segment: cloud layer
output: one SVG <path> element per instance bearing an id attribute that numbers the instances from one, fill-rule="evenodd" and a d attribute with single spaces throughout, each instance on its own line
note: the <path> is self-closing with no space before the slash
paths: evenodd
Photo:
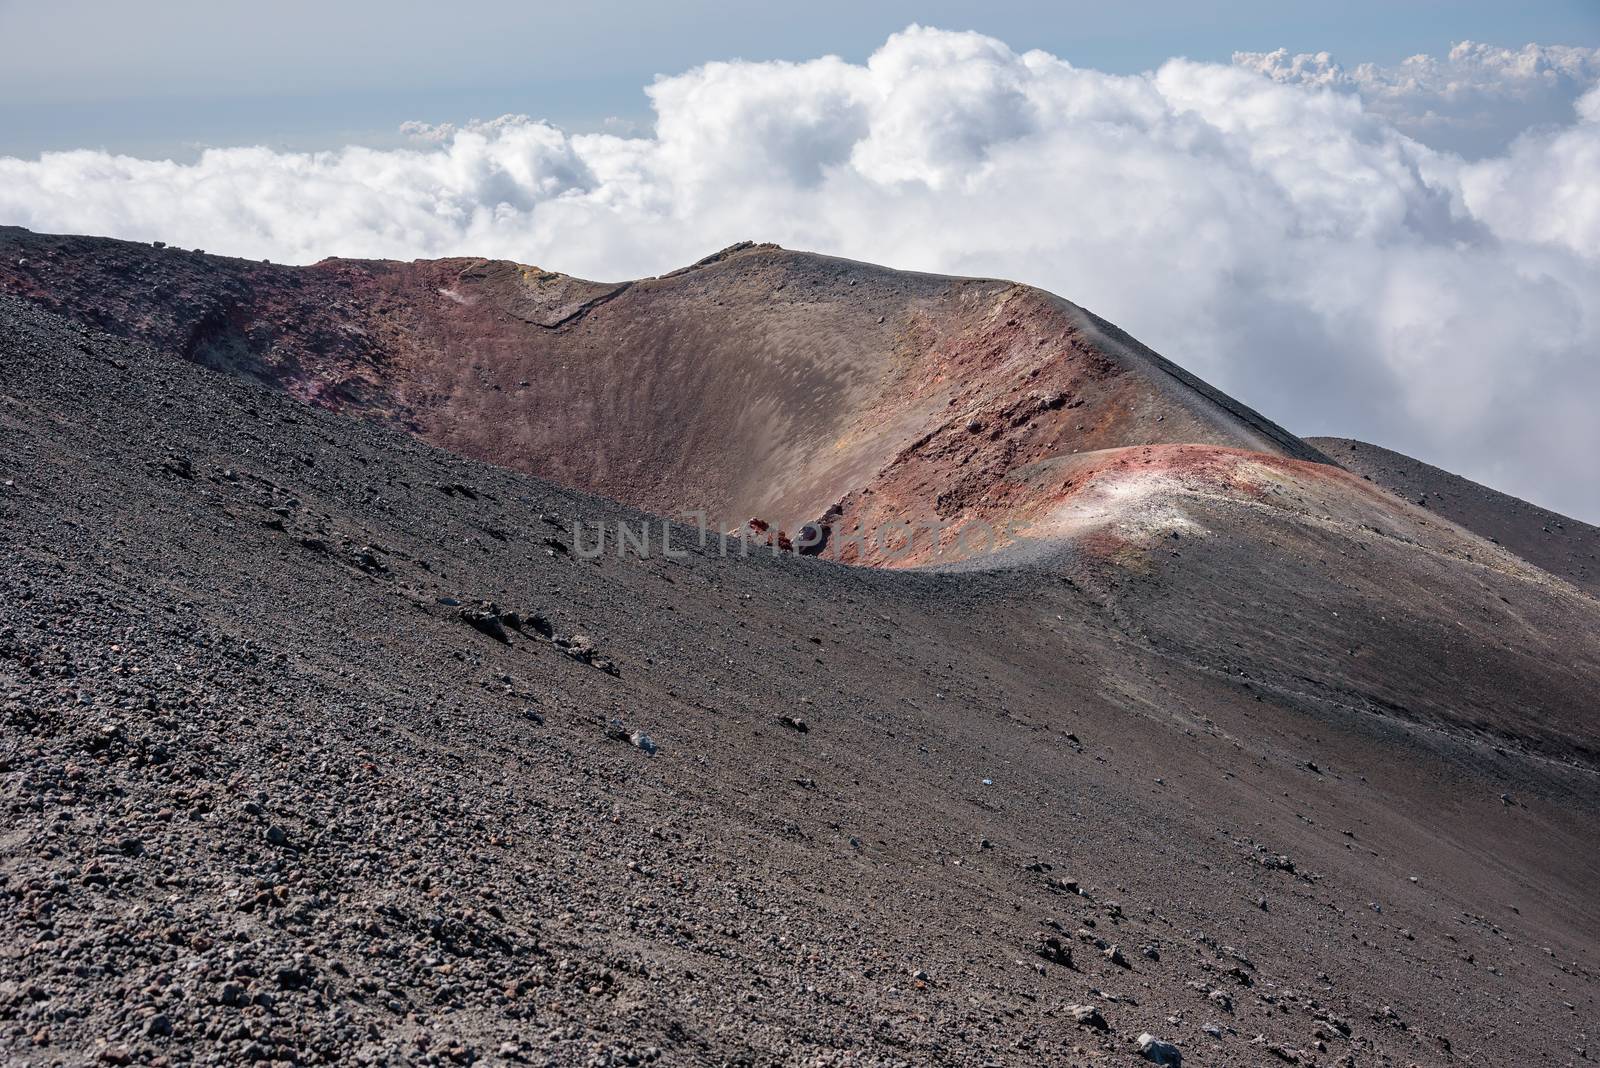
<path id="1" fill-rule="evenodd" d="M 524 116 L 448 127 L 411 126 L 415 149 L 294 154 L 259 148 L 214 149 L 187 165 L 79 151 L 0 161 L 0 220 L 37 229 L 151 239 L 294 263 L 334 255 L 411 257 L 462 254 L 501 256 L 601 279 L 659 273 L 747 237 L 915 269 L 1016 278 L 1060 293 L 1112 319 L 1149 344 L 1299 432 L 1362 435 L 1592 521 L 1600 518 L 1600 481 L 1589 467 L 1600 446 L 1600 238 L 1600 59 L 1579 49 L 1508 52 L 1461 44 L 1444 60 L 1346 72 L 1324 57 L 1242 56 L 1231 66 L 1173 60 L 1145 76 L 1109 76 L 1040 52 L 1018 54 L 993 38 L 914 27 L 889 39 L 863 66 L 830 57 L 803 63 L 712 63 L 648 87 L 658 121 L 650 136 L 574 135 Z M 1569 109 L 1482 158 L 1468 159 L 1440 149 L 1429 131 L 1466 129 L 1505 99 Z"/>
<path id="2" fill-rule="evenodd" d="M 1509 49 L 1461 41 L 1442 58 L 1419 54 L 1391 67 L 1368 63 L 1347 69 L 1325 52 L 1291 56 L 1285 49 L 1267 53 L 1235 52 L 1234 63 L 1283 83 L 1359 94 L 1369 110 L 1389 120 L 1398 130 L 1433 146 L 1477 158 L 1498 153 L 1520 134 L 1535 126 L 1570 123 L 1574 102 L 1600 80 L 1600 49 L 1528 44 L 1520 49 Z"/>

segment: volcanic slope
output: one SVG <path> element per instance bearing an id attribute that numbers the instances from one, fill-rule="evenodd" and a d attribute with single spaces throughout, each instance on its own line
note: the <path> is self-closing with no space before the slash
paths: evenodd
<path id="1" fill-rule="evenodd" d="M 1345 468 L 1505 548 L 1593 595 L 1600 596 L 1600 528 L 1568 517 L 1495 490 L 1400 453 L 1364 442 L 1339 438 L 1308 439 Z"/>
<path id="2" fill-rule="evenodd" d="M 724 556 L 675 527 L 680 555 L 578 557 L 572 521 L 640 521 L 630 509 L 439 450 L 377 423 L 346 419 L 12 300 L 0 298 L 0 780 L 7 817 L 0 839 L 0 1045 L 10 1063 L 231 1061 L 620 1064 L 1140 1064 L 1134 1040 L 1148 1030 L 1199 1064 L 1564 1064 L 1592 1044 L 1599 928 L 1593 699 L 1600 617 L 1595 601 L 1440 524 L 1460 555 L 1317 515 L 1320 482 L 1225 494 L 1169 453 L 1161 493 L 1058 537 L 1047 558 L 972 571 L 860 569 L 762 550 Z M 1284 480 L 1312 477 L 1269 449 L 1249 453 Z M 1212 536 L 1159 527 L 1166 500 Z M 1483 737 L 1444 712 L 1458 704 L 1502 733 Z M 1197 445 L 1234 480 L 1245 462 Z"/>
<path id="3" fill-rule="evenodd" d="M 752 517 L 791 537 L 805 524 L 825 522 L 842 536 L 827 554 L 856 562 L 907 565 L 938 558 L 930 539 L 910 553 L 889 552 L 870 534 L 891 523 L 943 523 L 953 534 L 979 518 L 991 526 L 996 499 L 1020 510 L 1042 505 L 1005 480 L 1013 469 L 1062 456 L 1152 443 L 1210 445 L 1311 461 L 1326 459 L 1288 432 L 1189 375 L 1104 321 L 1058 297 L 1009 282 L 915 274 L 765 245 L 739 245 L 677 272 L 632 282 L 595 283 L 512 262 L 466 259 L 409 262 L 328 260 L 309 267 L 286 267 L 107 239 L 53 236 L 0 227 L 0 290 L 203 364 L 249 374 L 319 406 L 391 422 L 454 452 L 530 473 L 664 515 L 703 511 L 720 530 L 743 526 Z"/>
<path id="4" fill-rule="evenodd" d="M 1584 765 L 1597 761 L 1592 701 L 1529 699 L 1504 715 L 1505 692 L 1582 694 L 1597 676 L 1587 605 L 1531 564 L 1424 507 L 1327 463 L 1322 453 L 1066 300 L 1009 282 L 913 274 L 763 245 L 737 246 L 665 277 L 606 285 L 498 260 L 329 261 L 288 268 L 106 239 L 47 236 L 8 228 L 0 281 L 29 299 L 207 366 L 249 375 L 320 407 L 391 422 L 460 454 L 535 473 L 663 515 L 703 511 L 720 531 L 761 519 L 775 540 L 809 522 L 829 529 L 826 556 L 859 564 L 987 567 L 1024 562 L 1062 575 L 1138 634 L 1160 635 L 1226 674 L 1312 695 L 1330 706 L 1452 728 Z"/>

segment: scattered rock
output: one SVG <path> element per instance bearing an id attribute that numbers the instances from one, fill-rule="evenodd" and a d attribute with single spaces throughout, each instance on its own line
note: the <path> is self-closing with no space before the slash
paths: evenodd
<path id="1" fill-rule="evenodd" d="M 585 635 L 579 634 L 568 638 L 556 638 L 556 644 L 566 655 L 579 662 L 586 664 L 613 676 L 618 676 L 619 672 L 613 661 L 601 655 L 590 638 Z"/>
<path id="2" fill-rule="evenodd" d="M 1180 1068 L 1183 1059 L 1180 1051 L 1176 1045 L 1156 1039 L 1153 1035 L 1147 1032 L 1140 1034 L 1136 1041 L 1136 1047 L 1145 1060 L 1165 1068 Z"/>
<path id="3" fill-rule="evenodd" d="M 473 607 L 464 607 L 459 610 L 458 617 L 476 630 L 504 644 L 510 644 L 511 640 L 499 611 L 491 605 L 481 605 Z"/>
<path id="4" fill-rule="evenodd" d="M 1034 952 L 1038 956 L 1048 962 L 1070 968 L 1074 965 L 1070 947 L 1062 943 L 1058 936 L 1048 934 L 1041 934 Z"/>
<path id="5" fill-rule="evenodd" d="M 1301 1063 L 1302 1058 L 1299 1052 L 1283 1044 L 1270 1041 L 1263 1035 L 1257 1035 L 1251 1044 L 1261 1048 L 1264 1052 L 1281 1061 L 1288 1063 Z"/>
<path id="6" fill-rule="evenodd" d="M 608 725 L 606 732 L 607 737 L 624 742 L 642 751 L 648 756 L 654 756 L 659 748 L 650 735 L 641 730 L 627 728 L 620 720 L 612 719 Z"/>
<path id="7" fill-rule="evenodd" d="M 1110 1026 L 1096 1005 L 1088 1004 L 1069 1004 L 1066 1009 L 1077 1025 L 1101 1031 L 1108 1031 Z"/>
<path id="8" fill-rule="evenodd" d="M 301 969 L 293 966 L 284 966 L 276 969 L 273 974 L 274 980 L 281 989 L 292 990 L 299 989 L 307 985 L 307 977 Z"/>

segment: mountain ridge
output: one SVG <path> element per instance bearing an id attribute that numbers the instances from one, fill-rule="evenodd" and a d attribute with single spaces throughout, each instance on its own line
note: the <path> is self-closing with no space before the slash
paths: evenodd
<path id="1" fill-rule="evenodd" d="M 459 452 L 600 493 L 664 514 L 703 509 L 727 529 L 754 518 L 793 535 L 807 524 L 859 525 L 870 518 L 836 511 L 869 492 L 882 512 L 871 522 L 962 520 L 960 502 L 981 496 L 1012 467 L 1062 453 L 1149 443 L 1210 443 L 1327 462 L 1315 449 L 1067 300 L 1013 282 L 900 272 L 853 261 L 743 242 L 665 275 L 622 283 L 591 282 L 508 262 L 465 258 L 410 262 L 331 259 L 296 269 L 104 239 L 50 237 L 10 228 L 0 232 L 0 289 L 194 360 L 271 381 L 309 403 L 388 421 Z M 936 435 L 949 439 L 948 457 L 914 456 Z M 915 480 L 920 498 L 892 500 L 884 489 Z M 942 495 L 948 506 L 934 516 L 924 505 Z M 895 475 L 894 467 L 913 458 L 915 471 Z M 882 553 L 858 562 L 893 563 Z"/>

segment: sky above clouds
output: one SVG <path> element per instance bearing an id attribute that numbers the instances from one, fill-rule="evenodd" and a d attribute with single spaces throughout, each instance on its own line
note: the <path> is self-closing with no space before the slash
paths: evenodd
<path id="1" fill-rule="evenodd" d="M 1341 0 L 1336 4 L 1267 0 L 879 0 L 809 0 L 805 4 L 734 0 L 592 0 L 570 5 L 524 0 L 478 0 L 459 13 L 430 0 L 165 0 L 150 4 L 107 0 L 0 0 L 0 41 L 8 43 L 0 70 L 0 155 L 33 156 L 50 149 L 95 148 L 144 156 L 190 159 L 199 147 L 250 144 L 297 150 L 397 144 L 396 128 L 407 119 L 440 122 L 523 112 L 583 132 L 653 121 L 642 86 L 713 59 L 802 61 L 830 54 L 861 64 L 892 34 L 913 23 L 985 33 L 1021 52 L 1039 49 L 1107 73 L 1138 74 L 1175 57 L 1226 63 L 1234 52 L 1328 53 L 1354 63 L 1398 64 L 1410 55 L 1442 52 L 1452 41 L 1473 40 L 1518 47 L 1528 42 L 1600 45 L 1600 5 L 1590 0 Z"/>
<path id="2" fill-rule="evenodd" d="M 647 112 L 618 124 L 558 123 L 540 115 L 446 122 L 425 111 L 376 142 L 302 152 L 271 145 L 211 148 L 173 160 L 85 148 L 0 157 L 0 223 L 153 240 L 287 262 L 346 256 L 491 255 L 605 280 L 662 273 L 740 239 L 764 240 L 912 269 L 1006 277 L 1038 285 L 1081 303 L 1300 434 L 1343 434 L 1373 440 L 1594 522 L 1600 514 L 1600 200 L 1600 34 L 1539 46 L 1445 42 L 1429 55 L 1352 55 L 1242 47 L 1207 60 L 1172 59 L 1100 69 L 1062 51 L 1018 49 L 997 36 L 913 26 L 886 35 L 863 53 L 692 63 L 646 83 Z"/>

